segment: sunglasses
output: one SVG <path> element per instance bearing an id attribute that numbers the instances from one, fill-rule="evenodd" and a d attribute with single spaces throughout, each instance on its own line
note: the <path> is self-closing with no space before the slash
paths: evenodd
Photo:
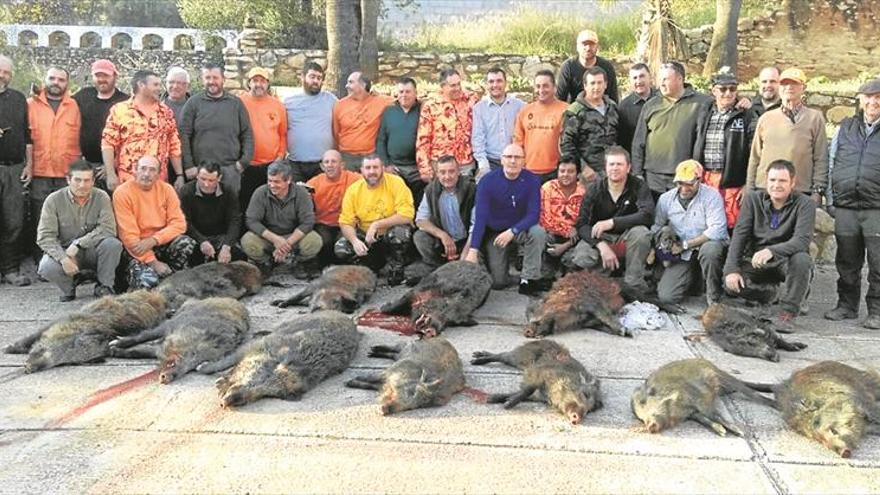
<path id="1" fill-rule="evenodd" d="M 737 91 L 737 86 L 717 86 L 717 89 L 722 93 L 733 93 Z"/>

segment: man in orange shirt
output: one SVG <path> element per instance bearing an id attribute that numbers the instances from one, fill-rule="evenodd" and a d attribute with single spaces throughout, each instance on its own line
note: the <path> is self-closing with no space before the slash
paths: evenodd
<path id="1" fill-rule="evenodd" d="M 333 133 L 337 148 L 341 153 L 347 169 L 353 171 L 359 170 L 364 157 L 374 153 L 376 140 L 380 125 L 381 116 L 385 108 L 394 101 L 388 96 L 371 94 L 371 80 L 361 72 L 353 72 L 348 78 L 346 86 L 349 95 L 338 101 L 333 110 Z"/>
<path id="2" fill-rule="evenodd" d="M 341 232 L 339 226 L 339 216 L 345 191 L 352 184 L 361 178 L 361 174 L 345 169 L 341 154 L 335 150 L 329 150 L 324 153 L 321 164 L 322 173 L 314 177 L 307 182 L 307 186 L 312 189 L 313 199 L 315 205 L 316 221 L 313 229 L 321 236 L 323 243 L 323 249 L 319 256 L 319 260 L 326 263 L 334 259 L 333 246 L 341 237 Z"/>
<path id="3" fill-rule="evenodd" d="M 179 134 L 173 112 L 168 106 L 161 102 L 162 81 L 159 75 L 151 71 L 135 71 L 131 83 L 133 95 L 131 99 L 118 103 L 111 108 L 102 134 L 101 145 L 107 187 L 111 192 L 121 183 L 133 179 L 137 161 L 145 155 L 154 156 L 163 164 L 171 163 L 176 176 L 174 187 L 179 190 L 183 186 L 184 182 Z M 163 166 L 160 172 L 160 180 L 168 180 L 168 168 Z"/>
<path id="4" fill-rule="evenodd" d="M 523 147 L 526 155 L 526 170 L 538 175 L 541 180 L 542 184 L 556 177 L 556 168 L 560 158 L 559 147 L 559 141 L 563 129 L 562 120 L 563 113 L 567 109 L 568 104 L 557 99 L 554 75 L 551 70 L 541 70 L 536 73 L 534 80 L 535 101 L 525 106 L 518 114 L 514 132 L 514 143 Z"/>
<path id="5" fill-rule="evenodd" d="M 241 189 L 239 195 L 242 211 L 246 210 L 253 192 L 260 186 L 267 183 L 267 166 L 274 161 L 284 158 L 287 150 L 287 113 L 284 104 L 270 93 L 270 70 L 260 67 L 254 67 L 247 74 L 249 92 L 239 96 L 248 113 L 254 140 L 254 155 L 249 165 L 245 166 L 241 178 Z"/>
<path id="6" fill-rule="evenodd" d="M 436 160 L 445 155 L 454 156 L 460 167 L 462 175 L 473 175 L 475 166 L 472 150 L 471 139 L 473 119 L 472 110 L 473 104 L 468 95 L 462 90 L 460 74 L 454 69 L 447 69 L 440 72 L 440 92 L 438 96 L 426 102 L 422 105 L 417 134 L 416 155 L 416 163 L 423 181 L 427 183 L 434 177 L 434 167 Z"/>
<path id="7" fill-rule="evenodd" d="M 586 190 L 585 186 L 578 180 L 579 168 L 578 164 L 575 160 L 566 157 L 559 163 L 557 171 L 557 178 L 546 182 L 541 189 L 541 201 L 540 224 L 547 233 L 547 248 L 545 252 L 543 267 L 549 270 L 555 270 L 561 260 L 566 267 L 574 268 L 570 261 L 574 251 L 570 248 L 575 246 L 579 239 L 575 225 Z"/>
<path id="8" fill-rule="evenodd" d="M 22 180 L 25 185 L 30 185 L 30 219 L 27 239 L 33 255 L 37 261 L 42 253 L 36 246 L 36 228 L 45 199 L 53 192 L 66 186 L 66 176 L 69 164 L 81 158 L 80 143 L 80 114 L 78 106 L 68 93 L 69 74 L 65 69 L 54 67 L 47 71 L 43 92 L 28 99 L 28 117 L 31 142 L 26 148 L 26 164 L 22 173 Z"/>
<path id="9" fill-rule="evenodd" d="M 126 282 L 129 289 L 151 288 L 156 286 L 161 278 L 186 267 L 190 257 L 197 247 L 197 242 L 186 235 L 186 221 L 177 194 L 172 186 L 159 179 L 161 167 L 159 160 L 152 156 L 143 156 L 137 163 L 134 179 L 123 183 L 115 190 L 112 200 L 116 218 L 118 235 L 127 253 L 126 259 L 119 264 L 127 269 L 125 278 L 117 276 L 117 284 L 121 285 Z M 127 288 L 120 285 L 118 292 Z"/>

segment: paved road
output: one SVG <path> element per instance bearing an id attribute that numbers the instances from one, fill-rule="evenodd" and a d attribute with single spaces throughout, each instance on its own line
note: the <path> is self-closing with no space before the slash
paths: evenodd
<path id="1" fill-rule="evenodd" d="M 723 411 L 745 427 L 746 438 L 719 437 L 693 422 L 655 436 L 639 431 L 629 408 L 629 392 L 655 368 L 674 359 L 703 356 L 745 379 L 764 382 L 782 379 L 794 370 L 822 359 L 836 359 L 855 366 L 880 368 L 880 333 L 817 319 L 834 300 L 832 273 L 820 272 L 810 300 L 811 312 L 796 337 L 810 345 L 800 353 L 783 353 L 779 364 L 729 355 L 708 342 L 682 338 L 700 331 L 695 315 L 703 308 L 694 299 L 689 314 L 672 320 L 666 328 L 625 339 L 589 330 L 557 336 L 602 382 L 606 407 L 587 416 L 582 426 L 573 426 L 539 403 L 525 403 L 508 412 L 461 394 L 446 407 L 381 417 L 372 392 L 343 388 L 343 382 L 360 371 L 378 369 L 383 363 L 365 356 L 369 345 L 406 340 L 388 331 L 361 327 L 366 337 L 352 368 L 320 385 L 298 402 L 266 400 L 235 410 L 220 409 L 211 377 L 192 375 L 166 386 L 145 375 L 155 368 L 149 361 L 111 360 L 103 364 L 58 368 L 32 375 L 20 374 L 21 356 L 0 355 L 0 493 L 126 493 L 433 492 L 551 493 L 562 492 L 643 493 L 880 493 L 880 438 L 868 437 L 850 459 L 841 459 L 819 445 L 786 430 L 778 416 L 766 408 L 734 397 L 723 399 Z M 474 350 L 507 350 L 525 341 L 519 332 L 528 298 L 507 291 L 494 293 L 477 315 L 483 326 L 451 329 L 445 334 L 466 359 Z M 0 344 L 5 344 L 90 300 L 90 287 L 81 289 L 78 301 L 60 305 L 54 288 L 43 283 L 23 290 L 0 285 Z M 514 389 L 518 383 L 517 372 L 497 366 L 466 367 L 468 384 L 475 389 L 490 392 Z M 284 289 L 268 289 L 248 301 L 255 330 L 268 330 L 281 318 L 297 317 L 298 311 L 273 308 L 267 303 Z M 381 289 L 374 302 L 385 300 L 401 289 Z"/>

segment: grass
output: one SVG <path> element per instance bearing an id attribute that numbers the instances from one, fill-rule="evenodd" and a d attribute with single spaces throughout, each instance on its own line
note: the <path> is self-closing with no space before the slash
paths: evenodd
<path id="1" fill-rule="evenodd" d="M 596 30 L 602 43 L 602 55 L 627 54 L 634 50 L 636 41 L 635 34 L 638 18 L 637 12 L 586 23 L 573 17 L 557 13 L 539 11 L 532 8 L 522 8 L 513 12 L 482 19 L 478 22 L 472 21 L 460 21 L 442 25 L 424 24 L 415 35 L 408 39 L 380 39 L 381 49 L 389 51 L 407 51 L 513 53 L 527 55 L 553 55 L 574 53 L 574 41 L 581 30 L 588 28 Z"/>

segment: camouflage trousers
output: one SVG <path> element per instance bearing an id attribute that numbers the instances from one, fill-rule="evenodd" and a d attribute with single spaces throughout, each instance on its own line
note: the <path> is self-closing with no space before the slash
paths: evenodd
<path id="1" fill-rule="evenodd" d="M 387 262 L 392 271 L 401 271 L 406 263 L 412 243 L 413 228 L 409 225 L 396 225 L 383 234 L 370 246 L 367 254 L 360 259 L 356 254 L 352 245 L 346 238 L 340 237 L 334 246 L 334 253 L 339 260 L 346 263 L 358 263 L 369 267 L 377 272 Z M 360 240 L 365 240 L 365 233 L 358 230 L 357 235 Z"/>
<path id="2" fill-rule="evenodd" d="M 155 247 L 153 251 L 157 260 L 164 262 L 175 272 L 186 268 L 189 260 L 193 253 L 198 247 L 197 242 L 189 236 L 180 235 L 167 244 Z M 133 258 L 126 251 L 126 257 L 129 261 L 124 265 L 127 271 L 126 276 L 129 290 L 148 289 L 155 287 L 159 282 L 161 277 L 154 269 L 145 263 Z"/>

